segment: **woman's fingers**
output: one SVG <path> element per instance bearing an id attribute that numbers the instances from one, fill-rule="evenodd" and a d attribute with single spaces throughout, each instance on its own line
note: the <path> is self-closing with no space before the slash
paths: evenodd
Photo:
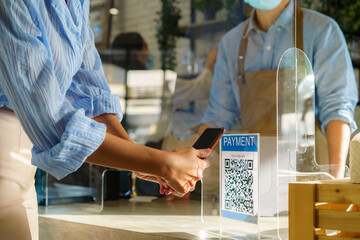
<path id="1" fill-rule="evenodd" d="M 160 189 L 159 190 L 160 194 L 164 194 L 166 189 L 163 185 L 160 185 Z"/>
<path id="2" fill-rule="evenodd" d="M 135 172 L 134 173 L 137 177 L 145 180 L 152 181 L 158 183 L 160 187 L 159 190 L 160 194 L 164 194 L 168 195 L 174 192 L 174 191 L 165 180 L 160 177 L 146 174 L 147 173 Z"/>

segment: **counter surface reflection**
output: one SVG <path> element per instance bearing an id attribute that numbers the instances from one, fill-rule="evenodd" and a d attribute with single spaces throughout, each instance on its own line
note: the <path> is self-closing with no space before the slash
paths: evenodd
<path id="1" fill-rule="evenodd" d="M 201 223 L 201 204 L 200 200 L 181 200 L 167 201 L 166 198 L 159 198 L 149 202 L 130 202 L 129 199 L 121 199 L 117 201 L 107 201 L 102 212 L 99 212 L 99 205 L 90 203 L 81 203 L 51 206 L 50 208 L 40 207 L 40 239 L 276 239 L 277 234 L 276 225 L 276 217 L 265 217 L 261 218 L 259 225 L 250 224 L 219 217 L 219 205 L 217 201 L 208 201 L 204 203 L 204 223 Z M 261 238 L 256 234 L 260 231 L 263 234 Z"/>

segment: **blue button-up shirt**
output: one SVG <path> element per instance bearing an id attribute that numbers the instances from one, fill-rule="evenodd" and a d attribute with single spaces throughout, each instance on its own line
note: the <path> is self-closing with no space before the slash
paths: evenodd
<path id="1" fill-rule="evenodd" d="M 1 0 L 0 5 L 0 30 L 1 34 L 0 57 L 0 107 L 5 105 L 13 109 L 34 146 L 32 150 L 32 163 L 59 179 L 78 169 L 86 159 L 90 155 L 99 147 L 105 138 L 106 126 L 90 118 L 105 113 L 113 113 L 118 114 L 119 120 L 122 116 L 118 97 L 111 96 L 109 87 L 106 81 L 99 56 L 94 44 L 94 38 L 89 25 L 89 0 L 68 0 L 66 4 L 65 0 Z"/>
<path id="2" fill-rule="evenodd" d="M 349 123 L 353 132 L 357 127 L 353 117 L 355 106 L 358 100 L 357 89 L 353 68 L 345 39 L 339 27 L 335 21 L 328 17 L 311 10 L 303 9 L 304 14 L 303 31 L 304 50 L 312 65 L 315 77 L 315 113 L 324 132 L 327 125 L 331 120 L 341 120 Z M 220 42 L 210 97 L 210 104 L 200 122 L 205 123 L 212 123 L 230 129 L 235 126 L 240 126 L 241 121 L 239 117 L 241 112 L 239 91 L 237 82 L 238 56 L 240 41 L 243 36 L 245 22 L 242 22 L 226 34 Z M 294 47 L 293 30 L 293 1 L 291 1 L 280 16 L 267 32 L 263 32 L 256 24 L 254 12 L 252 13 L 247 31 L 248 41 L 244 71 L 270 70 L 276 69 L 283 53 L 288 49 Z"/>

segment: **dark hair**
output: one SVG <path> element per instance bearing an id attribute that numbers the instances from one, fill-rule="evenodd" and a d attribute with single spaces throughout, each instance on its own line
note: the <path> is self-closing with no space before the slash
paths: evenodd
<path id="1" fill-rule="evenodd" d="M 143 63 L 140 62 L 137 58 L 138 54 L 142 52 L 144 44 L 144 40 L 141 35 L 135 32 L 126 32 L 120 34 L 116 36 L 111 46 L 112 49 L 117 50 L 121 50 L 115 54 L 112 61 L 113 63 L 126 69 L 127 70 L 139 70 L 146 69 Z"/>

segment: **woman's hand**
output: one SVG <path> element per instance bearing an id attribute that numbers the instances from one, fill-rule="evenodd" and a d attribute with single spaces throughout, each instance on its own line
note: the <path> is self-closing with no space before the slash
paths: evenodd
<path id="1" fill-rule="evenodd" d="M 210 155 L 211 151 L 210 149 L 205 149 L 197 150 L 191 147 L 187 148 L 181 149 L 169 153 L 168 166 L 168 170 L 163 179 L 174 192 L 178 196 L 183 195 L 190 191 L 194 190 L 197 181 L 203 177 L 203 173 L 204 169 L 210 166 L 209 162 L 206 158 Z M 165 192 L 165 194 L 170 194 L 169 192 Z"/>
<path id="2" fill-rule="evenodd" d="M 194 189 L 196 182 L 202 178 L 202 173 L 205 168 L 209 166 L 209 162 L 205 158 L 211 153 L 210 149 L 197 150 L 191 147 L 171 152 L 166 152 L 136 144 L 130 139 L 118 120 L 115 115 L 104 114 L 93 119 L 99 122 L 104 123 L 108 126 L 106 135 L 104 141 L 96 151 L 88 157 L 86 161 L 93 164 L 109 167 L 128 170 L 137 172 L 138 177 L 148 180 L 160 183 L 160 192 L 167 194 L 174 193 L 180 196 Z"/>
<path id="3" fill-rule="evenodd" d="M 146 173 L 138 172 L 135 171 L 133 172 L 135 176 L 141 179 L 157 183 L 160 185 L 160 194 L 164 194 L 168 195 L 172 193 L 176 194 L 176 192 L 167 184 L 165 180 L 158 176 L 152 175 Z"/>
<path id="4" fill-rule="evenodd" d="M 139 172 L 133 172 L 135 176 L 141 179 L 153 182 L 158 183 L 160 187 L 159 191 L 161 195 L 162 194 L 168 195 L 172 194 L 178 197 L 181 197 L 185 195 L 177 192 L 169 186 L 165 180 L 158 176 L 150 175 L 145 173 Z M 196 188 L 195 187 L 191 189 L 189 190 L 192 191 Z"/>
<path id="5" fill-rule="evenodd" d="M 169 170 L 163 179 L 162 177 L 140 172 L 134 172 L 135 176 L 145 180 L 154 182 L 159 183 L 160 187 L 160 193 L 168 195 L 173 194 L 179 197 L 181 197 L 188 192 L 195 189 L 196 182 L 202 178 L 204 169 L 210 165 L 208 160 L 204 158 L 208 157 L 212 150 L 208 149 L 197 150 L 191 147 L 183 149 L 177 150 L 169 154 L 171 155 L 167 160 L 169 164 Z"/>

